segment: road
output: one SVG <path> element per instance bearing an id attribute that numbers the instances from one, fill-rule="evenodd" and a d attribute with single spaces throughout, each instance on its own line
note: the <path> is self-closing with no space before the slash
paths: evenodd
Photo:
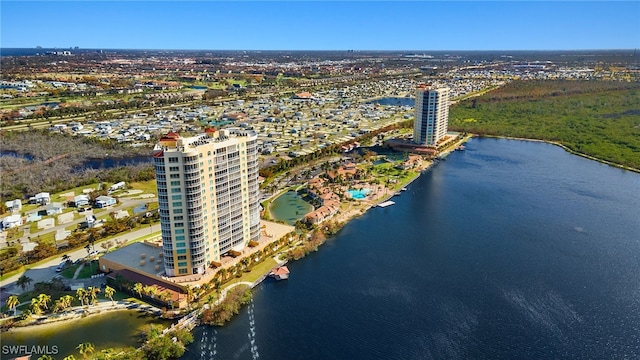
<path id="1" fill-rule="evenodd" d="M 76 219 L 67 223 L 61 224 L 32 233 L 30 231 L 30 226 L 24 226 L 25 234 L 17 240 L 22 244 L 30 242 L 30 239 L 35 238 L 39 235 L 42 235 L 48 233 L 54 233 L 59 230 L 63 230 L 69 226 L 78 224 L 86 221 L 84 217 Z M 139 205 L 153 202 L 158 200 L 154 196 L 153 198 L 135 199 L 119 198 L 119 203 L 115 206 L 109 209 L 109 212 L 138 206 Z M 81 214 L 85 215 L 92 215 L 93 213 L 91 209 Z"/>
<path id="2" fill-rule="evenodd" d="M 62 253 L 59 256 L 53 257 L 36 264 L 31 268 L 22 273 L 17 274 L 1 281 L 2 293 L 0 295 L 2 302 L 9 296 L 15 294 L 19 294 L 23 292 L 21 288 L 16 285 L 16 281 L 20 276 L 24 275 L 32 279 L 28 289 L 32 289 L 34 284 L 38 282 L 48 281 L 58 274 L 55 270 L 62 260 Z M 159 237 L 161 227 L 159 223 L 151 226 L 147 226 L 129 233 L 119 235 L 96 242 L 94 246 L 98 250 L 102 249 L 97 245 L 109 240 L 115 241 L 120 240 L 127 241 L 139 239 L 157 233 Z M 74 261 L 78 259 L 86 257 L 88 253 L 84 247 L 65 253 Z"/>

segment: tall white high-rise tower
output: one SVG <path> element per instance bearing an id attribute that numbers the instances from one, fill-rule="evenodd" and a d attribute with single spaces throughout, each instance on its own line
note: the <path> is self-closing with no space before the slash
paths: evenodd
<path id="1" fill-rule="evenodd" d="M 448 124 L 449 102 L 449 88 L 439 88 L 435 89 L 430 86 L 420 85 L 417 89 L 416 93 L 415 108 L 415 116 L 413 142 L 420 145 L 437 146 L 439 141 L 446 136 Z"/>
<path id="2" fill-rule="evenodd" d="M 260 236 L 260 224 L 257 135 L 251 131 L 237 131 L 207 129 L 203 135 L 185 138 L 175 133 L 166 134 L 154 148 L 153 154 L 158 192 L 165 270 L 166 276 L 179 276 L 193 274 L 202 274 L 212 261 L 218 262 L 222 255 L 232 250 L 240 251 L 252 241 L 258 241 Z"/>

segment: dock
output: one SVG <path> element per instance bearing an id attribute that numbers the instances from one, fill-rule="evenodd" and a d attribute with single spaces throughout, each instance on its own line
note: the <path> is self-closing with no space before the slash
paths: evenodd
<path id="1" fill-rule="evenodd" d="M 383 202 L 379 204 L 377 204 L 379 205 L 377 206 L 382 208 L 390 206 L 395 204 L 395 202 L 391 201 L 386 201 L 384 202 Z"/>
<path id="2" fill-rule="evenodd" d="M 280 280 L 284 280 L 288 279 L 290 271 L 289 271 L 288 267 L 283 265 L 272 270 L 269 274 L 269 276 L 279 281 Z"/>

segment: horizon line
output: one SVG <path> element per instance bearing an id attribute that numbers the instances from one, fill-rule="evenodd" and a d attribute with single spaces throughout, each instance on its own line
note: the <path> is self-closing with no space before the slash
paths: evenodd
<path id="1" fill-rule="evenodd" d="M 30 50 L 49 49 L 72 50 L 131 50 L 154 51 L 253 51 L 319 51 L 338 51 L 361 52 L 422 52 L 431 51 L 435 52 L 460 51 L 615 51 L 637 50 L 637 47 L 623 48 L 586 48 L 564 49 L 208 49 L 202 48 L 198 49 L 190 48 L 133 48 L 101 47 L 79 47 L 74 46 L 64 47 L 60 46 L 48 47 L 6 47 L 2 46 L 0 49 L 13 49 Z"/>

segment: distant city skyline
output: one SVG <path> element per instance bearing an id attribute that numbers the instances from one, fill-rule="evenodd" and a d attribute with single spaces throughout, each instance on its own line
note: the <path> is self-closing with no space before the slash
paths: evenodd
<path id="1" fill-rule="evenodd" d="M 640 2 L 636 1 L 471 1 L 350 1 L 346 2 L 278 1 L 200 1 L 188 2 L 166 1 L 69 1 L 10 1 L 2 1 L 0 34 L 1 48 L 67 48 L 71 47 L 116 49 L 233 50 L 472 50 L 557 50 L 632 49 L 640 47 Z"/>

